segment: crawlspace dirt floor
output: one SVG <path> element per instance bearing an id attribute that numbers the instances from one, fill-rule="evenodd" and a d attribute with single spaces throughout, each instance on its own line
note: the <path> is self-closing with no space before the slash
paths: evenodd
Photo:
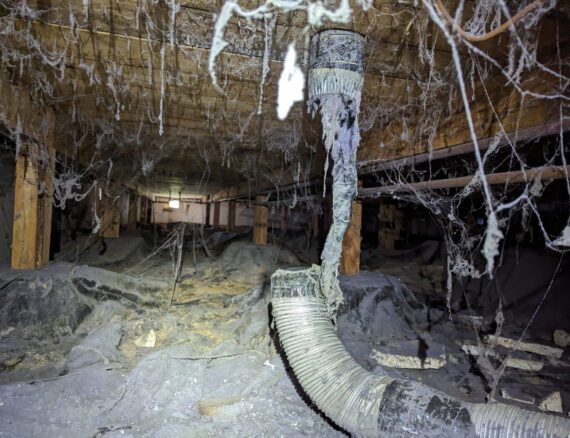
<path id="1" fill-rule="evenodd" d="M 141 237 L 127 237 L 107 242 L 106 248 L 85 245 L 62 252 L 58 261 L 39 271 L 0 270 L 0 437 L 243 437 L 347 436 L 319 414 L 296 387 L 271 329 L 269 278 L 274 269 L 303 265 L 289 250 L 276 246 L 256 247 L 244 239 L 227 241 L 221 235 L 213 261 L 198 250 L 195 261 L 191 247 L 186 250 L 180 282 L 173 287 L 173 263 L 168 251 L 154 255 Z M 411 289 L 396 278 L 377 271 L 342 280 L 346 300 L 338 320 L 339 335 L 356 360 L 371 371 L 417 380 L 466 400 L 483 401 L 487 392 L 484 376 L 473 370 L 473 360 L 460 349 L 463 342 L 474 341 L 470 329 L 448 319 L 445 311 L 426 307 Z M 560 364 L 546 374 L 506 372 L 502 389 L 538 400 L 550 391 L 561 388 L 565 404 L 568 390 L 554 374 L 569 371 Z M 375 358 L 378 351 L 390 351 L 395 348 L 406 354 L 445 357 L 445 367 L 435 370 L 401 370 L 380 365 Z"/>

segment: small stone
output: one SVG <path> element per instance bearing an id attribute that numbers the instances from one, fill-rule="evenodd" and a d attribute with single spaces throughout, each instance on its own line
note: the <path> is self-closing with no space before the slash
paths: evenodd
<path id="1" fill-rule="evenodd" d="M 13 330 L 14 332 L 14 327 L 11 327 L 11 326 L 1 331 L 0 332 L 0 337 L 3 337 L 9 335 Z"/>
<path id="2" fill-rule="evenodd" d="M 554 331 L 553 336 L 554 341 L 555 345 L 559 347 L 564 348 L 568 347 L 570 344 L 570 333 L 567 332 L 563 330 L 558 329 Z"/>
<path id="3" fill-rule="evenodd" d="M 538 408 L 542 411 L 549 412 L 563 413 L 562 405 L 562 401 L 560 392 L 556 391 L 550 394 L 541 401 Z"/>
<path id="4" fill-rule="evenodd" d="M 151 329 L 148 333 L 142 335 L 134 341 L 135 345 L 139 347 L 150 348 L 154 348 L 156 344 L 156 333 L 155 331 Z"/>

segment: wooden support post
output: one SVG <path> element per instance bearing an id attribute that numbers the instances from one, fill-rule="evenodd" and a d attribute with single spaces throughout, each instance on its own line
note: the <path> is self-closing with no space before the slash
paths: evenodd
<path id="1" fill-rule="evenodd" d="M 342 253 L 340 265 L 340 273 L 344 275 L 358 275 L 360 271 L 361 234 L 362 216 L 362 203 L 356 199 L 352 204 L 351 218 L 346 232 L 343 241 Z"/>
<path id="2" fill-rule="evenodd" d="M 281 223 L 281 232 L 284 236 L 287 231 L 288 227 L 289 209 L 288 207 L 284 206 L 283 208 L 282 206 Z"/>
<path id="3" fill-rule="evenodd" d="M 105 197 L 105 195 L 99 204 L 99 215 L 101 222 L 101 227 L 99 233 L 100 236 L 106 238 L 119 238 L 121 209 L 120 208 L 121 204 L 119 196 L 115 198 Z"/>
<path id="4" fill-rule="evenodd" d="M 146 224 L 147 222 L 148 208 L 148 200 L 149 199 L 144 196 L 143 195 L 140 199 L 140 203 L 139 222 L 142 224 Z"/>
<path id="5" fill-rule="evenodd" d="M 144 198 L 141 196 L 137 194 L 136 197 L 136 202 L 135 221 L 137 228 L 141 222 L 141 218 L 143 207 L 143 202 Z"/>
<path id="6" fill-rule="evenodd" d="M 139 205 L 139 198 L 135 193 L 129 192 L 128 215 L 128 217 L 126 229 L 130 231 L 135 230 L 137 225 L 137 220 Z"/>
<path id="7" fill-rule="evenodd" d="M 231 199 L 228 203 L 228 209 L 227 228 L 227 232 L 231 232 L 235 231 L 236 217 L 236 201 Z"/>
<path id="8" fill-rule="evenodd" d="M 55 168 L 55 154 L 52 145 L 42 149 L 36 143 L 30 143 L 23 149 L 28 149 L 17 156 L 16 161 L 13 232 L 11 265 L 13 269 L 35 269 L 46 265 L 49 261 L 53 199 L 53 176 Z"/>
<path id="9" fill-rule="evenodd" d="M 400 238 L 402 227 L 402 219 L 403 213 L 399 210 L 395 204 L 391 204 L 381 200 L 379 208 L 378 221 L 378 248 L 388 250 L 394 250 L 396 241 L 400 240 Z"/>
<path id="10" fill-rule="evenodd" d="M 267 195 L 258 195 L 255 199 L 254 222 L 254 231 L 253 229 L 254 243 L 257 245 L 263 246 L 267 244 L 268 228 L 268 206 L 263 204 L 267 201 Z"/>
<path id="11" fill-rule="evenodd" d="M 320 214 L 315 211 L 313 211 L 312 216 L 312 235 L 315 239 L 319 237 L 320 229 Z"/>
<path id="12" fill-rule="evenodd" d="M 206 205 L 205 212 L 204 225 L 207 226 L 211 224 L 210 221 L 211 200 L 211 195 L 208 195 L 206 198 Z"/>
<path id="13" fill-rule="evenodd" d="M 220 212 L 221 206 L 220 202 L 215 202 L 214 205 L 213 222 L 212 226 L 213 224 L 214 229 L 218 229 L 220 226 Z"/>

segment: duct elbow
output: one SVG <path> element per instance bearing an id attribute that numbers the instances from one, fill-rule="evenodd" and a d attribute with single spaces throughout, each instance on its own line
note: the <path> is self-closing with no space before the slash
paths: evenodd
<path id="1" fill-rule="evenodd" d="M 289 362 L 299 382 L 307 394 L 320 410 L 339 426 L 356 436 L 369 437 L 434 437 L 450 436 L 496 438 L 539 437 L 566 438 L 570 437 L 570 419 L 521 409 L 511 406 L 499 404 L 488 405 L 467 403 L 453 398 L 416 382 L 395 379 L 371 373 L 356 363 L 341 343 L 327 314 L 325 301 L 318 289 L 319 267 L 315 266 L 307 270 L 290 271 L 278 270 L 272 276 L 272 295 L 273 315 L 279 337 Z"/>

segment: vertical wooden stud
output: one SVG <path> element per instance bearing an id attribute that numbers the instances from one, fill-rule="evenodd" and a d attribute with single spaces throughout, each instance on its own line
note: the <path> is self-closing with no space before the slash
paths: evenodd
<path id="1" fill-rule="evenodd" d="M 235 231 L 236 217 L 236 201 L 231 199 L 228 203 L 228 214 L 227 227 L 227 231 L 231 232 Z"/>
<path id="2" fill-rule="evenodd" d="M 220 225 L 220 211 L 221 207 L 220 202 L 215 202 L 214 205 L 213 224 L 214 229 L 219 229 Z"/>
<path id="3" fill-rule="evenodd" d="M 267 244 L 268 228 L 268 206 L 263 204 L 267 201 L 267 195 L 259 195 L 255 198 L 254 221 L 254 244 L 263 246 Z"/>
<path id="4" fill-rule="evenodd" d="M 53 146 L 49 145 L 42 150 L 36 143 L 28 143 L 25 153 L 18 154 L 16 160 L 13 232 L 11 265 L 15 269 L 35 269 L 46 265 L 49 261 L 53 199 L 53 175 L 55 167 L 55 154 Z"/>
<path id="5" fill-rule="evenodd" d="M 340 265 L 340 273 L 344 275 L 358 275 L 360 271 L 361 234 L 362 218 L 362 203 L 356 199 L 352 204 L 352 207 L 350 221 L 346 232 L 343 241 L 342 253 Z"/>
<path id="6" fill-rule="evenodd" d="M 120 202 L 120 197 L 112 198 L 104 196 L 99 205 L 99 214 L 101 221 L 101 228 L 99 232 L 99 236 L 106 238 L 119 238 L 120 230 L 121 203 Z"/>

